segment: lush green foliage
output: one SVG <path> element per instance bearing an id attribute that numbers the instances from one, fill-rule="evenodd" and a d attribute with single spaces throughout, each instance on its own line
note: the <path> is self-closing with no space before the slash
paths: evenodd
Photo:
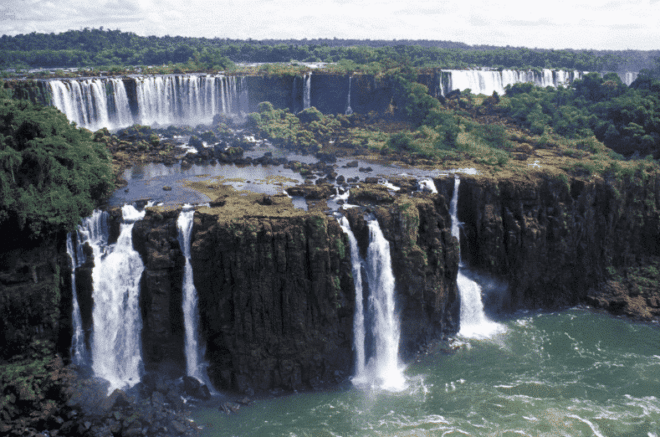
<path id="1" fill-rule="evenodd" d="M 323 40 L 269 40 L 265 41 L 170 37 L 141 37 L 134 34 L 117 30 L 87 29 L 55 34 L 34 34 L 0 37 L 0 67 L 61 67 L 112 66 L 186 64 L 191 61 L 203 69 L 229 69 L 233 62 L 287 62 L 294 60 L 313 62 L 339 62 L 342 68 L 352 71 L 359 70 L 375 73 L 390 69 L 392 63 L 408 62 L 415 67 L 466 68 L 472 66 L 487 66 L 497 68 L 557 68 L 593 71 L 614 70 L 623 65 L 632 65 L 633 69 L 648 68 L 648 57 L 658 57 L 660 53 L 630 52 L 605 52 L 566 50 L 548 50 L 506 47 L 474 46 L 444 41 L 384 41 L 327 39 Z"/>
<path id="2" fill-rule="evenodd" d="M 438 107 L 435 107 L 428 111 L 420 126 L 414 132 L 401 132 L 391 135 L 387 143 L 387 145 L 391 150 L 410 153 L 425 158 L 455 158 L 457 155 L 456 151 L 458 135 L 460 131 L 460 124 L 457 117 L 452 112 Z"/>
<path id="3" fill-rule="evenodd" d="M 93 142 L 90 131 L 75 128 L 57 109 L 14 100 L 3 94 L 0 98 L 0 224 L 15 225 L 36 237 L 44 236 L 61 230 L 71 230 L 79 221 L 81 216 L 90 215 L 97 201 L 110 193 L 113 187 L 110 158 L 102 144 Z"/>
<path id="4" fill-rule="evenodd" d="M 653 154 L 655 158 L 660 158 L 660 82 L 645 74 L 641 75 L 630 87 L 625 86 L 616 74 L 608 74 L 603 77 L 595 73 L 589 73 L 581 80 L 575 81 L 570 88 L 551 88 L 541 89 L 528 84 L 517 84 L 508 88 L 506 97 L 500 104 L 509 115 L 536 134 L 542 134 L 549 126 L 558 134 L 570 138 L 584 138 L 594 135 L 614 151 L 627 156 L 635 154 L 641 156 Z"/>
<path id="5" fill-rule="evenodd" d="M 299 148 L 317 152 L 321 147 L 321 142 L 329 140 L 333 134 L 341 125 L 341 120 L 346 116 L 325 116 L 313 106 L 295 115 L 285 109 L 275 109 L 270 102 L 261 102 L 259 106 L 259 112 L 248 114 L 248 125 L 258 128 L 261 134 L 275 143 L 290 148 Z"/>

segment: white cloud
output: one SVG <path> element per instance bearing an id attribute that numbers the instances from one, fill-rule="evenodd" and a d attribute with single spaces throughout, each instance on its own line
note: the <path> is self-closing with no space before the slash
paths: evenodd
<path id="1" fill-rule="evenodd" d="M 15 0 L 9 5 L 0 5 L 0 29 L 8 35 L 32 32 L 57 32 L 84 27 L 118 28 L 144 35 L 177 35 L 247 39 L 332 37 L 366 39 L 425 39 L 450 40 L 472 44 L 506 45 L 549 48 L 656 49 L 660 36 L 660 0 L 609 1 L 605 3 L 586 0 L 556 0 L 546 3 L 531 3 L 527 0 L 491 1 L 465 0 L 410 0 L 406 1 L 358 0 L 328 0 L 320 2 L 296 0 L 228 0 L 212 3 L 195 0 L 94 0 Z"/>

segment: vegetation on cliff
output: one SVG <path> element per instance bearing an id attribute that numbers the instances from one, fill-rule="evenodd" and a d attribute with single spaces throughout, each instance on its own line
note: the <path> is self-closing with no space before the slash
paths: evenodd
<path id="1" fill-rule="evenodd" d="M 23 230 L 34 238 L 45 237 L 62 230 L 71 230 L 79 222 L 80 218 L 89 215 L 99 200 L 112 192 L 113 186 L 111 175 L 110 157 L 103 145 L 93 142 L 91 132 L 74 127 L 58 109 L 10 99 L 4 92 L 0 97 L 0 226 Z"/>
<path id="2" fill-rule="evenodd" d="M 508 115 L 535 134 L 542 134 L 550 127 L 558 134 L 568 138 L 585 138 L 593 135 L 616 152 L 626 156 L 635 155 L 644 157 L 650 154 L 655 158 L 660 158 L 660 82 L 645 74 L 641 76 L 629 87 L 625 86 L 616 73 L 608 74 L 603 77 L 595 73 L 590 73 L 566 88 L 549 88 L 543 89 L 526 84 L 517 84 L 508 88 L 506 98 L 501 106 Z"/>

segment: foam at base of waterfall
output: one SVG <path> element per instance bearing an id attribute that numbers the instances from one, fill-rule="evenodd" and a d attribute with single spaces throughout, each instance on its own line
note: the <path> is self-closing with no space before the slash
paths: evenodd
<path id="1" fill-rule="evenodd" d="M 460 319 L 460 328 L 458 335 L 464 338 L 481 339 L 485 339 L 506 331 L 504 325 L 489 320 L 485 314 L 482 299 L 482 290 L 479 284 L 465 276 L 459 267 L 457 278 L 457 284 L 461 298 Z"/>
<path id="2" fill-rule="evenodd" d="M 504 326 L 492 321 L 485 315 L 482 299 L 482 290 L 479 284 L 466 276 L 463 271 L 464 267 L 461 258 L 460 249 L 459 250 L 459 268 L 457 276 L 457 285 L 461 302 L 460 303 L 460 327 L 458 335 L 464 338 L 483 339 L 489 338 L 499 333 L 505 332 Z M 460 178 L 456 175 L 453 193 L 450 203 L 451 229 L 451 235 L 458 239 L 460 248 L 460 223 L 457 216 L 458 199 L 460 183 Z"/>

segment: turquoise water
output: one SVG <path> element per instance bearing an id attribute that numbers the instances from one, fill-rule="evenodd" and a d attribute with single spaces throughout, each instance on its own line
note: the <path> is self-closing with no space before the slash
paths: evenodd
<path id="1" fill-rule="evenodd" d="M 657 325 L 639 324 L 586 309 L 575 308 L 564 312 L 519 314 L 503 322 L 507 331 L 488 340 L 464 340 L 459 350 L 449 355 L 441 353 L 426 356 L 406 368 L 407 389 L 399 393 L 355 388 L 349 384 L 335 391 L 296 394 L 275 399 L 260 400 L 229 416 L 213 407 L 199 408 L 194 413 L 195 422 L 204 427 L 203 436 L 608 436 L 660 437 L 660 329 Z"/>

